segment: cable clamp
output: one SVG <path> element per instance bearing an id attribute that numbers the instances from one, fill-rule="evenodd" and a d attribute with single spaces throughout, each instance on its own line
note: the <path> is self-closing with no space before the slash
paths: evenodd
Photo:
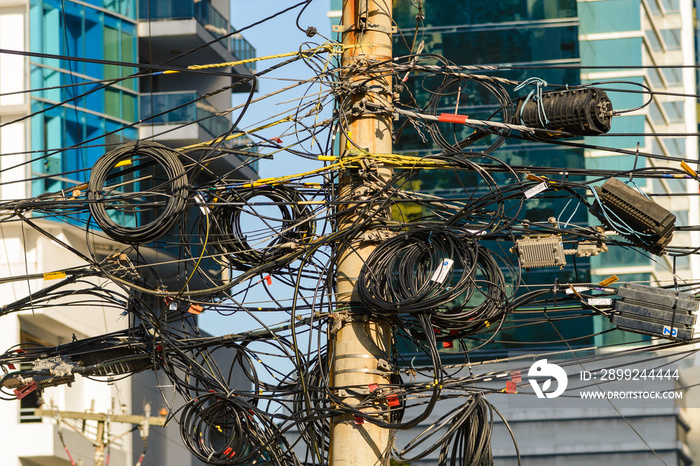
<path id="1" fill-rule="evenodd" d="M 346 311 L 342 311 L 329 314 L 333 322 L 330 330 L 331 334 L 334 334 L 341 330 L 344 324 L 353 322 L 353 319 L 350 313 Z"/>
<path id="2" fill-rule="evenodd" d="M 394 34 L 398 32 L 397 26 L 386 27 L 378 25 L 379 24 L 368 23 L 366 27 L 361 30 L 366 31 L 372 31 L 383 32 L 389 34 Z M 344 33 L 354 31 L 359 31 L 355 24 L 350 24 L 346 25 L 332 25 L 332 32 Z"/>

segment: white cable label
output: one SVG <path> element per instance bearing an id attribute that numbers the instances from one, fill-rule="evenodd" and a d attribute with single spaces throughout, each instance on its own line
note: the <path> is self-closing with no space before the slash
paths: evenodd
<path id="1" fill-rule="evenodd" d="M 447 275 L 451 268 L 454 262 L 452 259 L 444 258 L 441 264 L 431 277 L 431 281 L 437 282 L 439 283 L 443 283 L 447 277 Z"/>
<path id="2" fill-rule="evenodd" d="M 570 295 L 574 293 L 574 291 L 579 293 L 584 292 L 589 290 L 591 288 L 584 286 L 574 286 L 573 289 L 569 288 L 565 288 L 565 294 Z"/>
<path id="3" fill-rule="evenodd" d="M 588 300 L 588 304 L 594 306 L 608 306 L 612 305 L 612 299 L 610 298 L 589 298 Z"/>
<path id="4" fill-rule="evenodd" d="M 195 194 L 194 198 L 203 214 L 205 215 L 209 212 L 209 208 L 207 207 L 203 197 L 199 194 Z"/>
<path id="5" fill-rule="evenodd" d="M 538 194 L 546 190 L 548 186 L 546 182 L 543 182 L 527 190 L 524 194 L 527 199 L 529 199 Z"/>

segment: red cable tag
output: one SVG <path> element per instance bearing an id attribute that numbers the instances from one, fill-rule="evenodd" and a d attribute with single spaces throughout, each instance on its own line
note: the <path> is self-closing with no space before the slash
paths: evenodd
<path id="1" fill-rule="evenodd" d="M 14 390 L 14 394 L 19 401 L 34 391 L 38 388 L 37 384 L 34 380 L 32 382 L 24 386 Z"/>
<path id="2" fill-rule="evenodd" d="M 522 380 L 521 371 L 512 371 L 510 374 L 511 380 L 516 383 L 520 383 Z"/>
<path id="3" fill-rule="evenodd" d="M 517 391 L 517 386 L 516 382 L 512 381 L 507 381 L 506 384 L 506 393 L 511 394 L 515 394 Z"/>
<path id="4" fill-rule="evenodd" d="M 378 389 L 378 385 L 374 383 L 368 385 L 369 392 L 371 393 Z"/>
<path id="5" fill-rule="evenodd" d="M 387 402 L 390 407 L 395 407 L 400 405 L 399 398 L 398 400 L 398 395 L 394 394 L 395 395 L 388 395 L 387 398 Z"/>
<path id="6" fill-rule="evenodd" d="M 355 416 L 355 424 L 364 424 L 364 419 L 360 416 Z"/>
<path id="7" fill-rule="evenodd" d="M 439 117 L 439 122 L 443 122 L 459 124 L 466 124 L 466 121 L 469 117 L 465 115 L 459 115 L 443 113 Z"/>
<path id="8" fill-rule="evenodd" d="M 199 315 L 203 311 L 203 307 L 201 305 L 195 304 L 193 304 L 189 307 L 188 312 L 195 315 Z"/>
<path id="9" fill-rule="evenodd" d="M 270 275 L 267 275 L 265 278 L 267 284 L 269 287 L 272 283 L 272 279 Z"/>

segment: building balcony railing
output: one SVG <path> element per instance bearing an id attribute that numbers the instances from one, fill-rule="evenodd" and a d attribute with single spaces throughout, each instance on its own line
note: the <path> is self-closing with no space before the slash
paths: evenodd
<path id="1" fill-rule="evenodd" d="M 214 137 L 225 133 L 230 129 L 231 121 L 222 115 L 216 115 L 217 111 L 215 107 L 205 99 L 196 100 L 200 97 L 195 91 L 183 91 L 181 92 L 159 93 L 144 94 L 140 96 L 140 114 L 145 123 L 153 125 L 168 124 L 184 124 L 196 122 Z"/>
<path id="2" fill-rule="evenodd" d="M 230 51 L 234 56 L 240 60 L 245 60 L 257 57 L 256 56 L 256 50 L 241 34 L 236 32 L 231 36 L 230 43 Z M 255 62 L 251 62 L 244 65 L 251 70 L 256 71 L 256 66 Z"/>
<path id="3" fill-rule="evenodd" d="M 217 39 L 234 31 L 225 17 L 211 4 L 211 0 L 201 0 L 197 2 L 158 2 L 154 1 L 148 2 L 139 2 L 139 21 L 151 21 L 195 19 Z M 235 57 L 242 60 L 256 57 L 256 50 L 240 33 L 234 33 L 229 40 L 221 42 Z M 246 65 L 250 70 L 255 70 L 254 62 Z"/>
<path id="4" fill-rule="evenodd" d="M 227 118 L 218 114 L 217 110 L 207 99 L 201 99 L 198 93 L 194 91 L 182 91 L 180 92 L 142 94 L 139 99 L 141 120 L 147 125 L 183 125 L 195 122 L 211 135 L 213 139 L 229 132 L 231 128 L 231 121 Z M 248 146 L 251 153 L 258 150 L 252 146 L 252 140 L 246 136 L 242 136 L 230 141 L 224 142 L 224 146 Z M 257 171 L 257 161 L 250 166 Z M 235 129 L 233 133 L 239 132 Z"/>

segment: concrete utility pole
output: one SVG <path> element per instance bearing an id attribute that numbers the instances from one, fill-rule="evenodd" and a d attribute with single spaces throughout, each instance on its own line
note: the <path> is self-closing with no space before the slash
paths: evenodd
<path id="1" fill-rule="evenodd" d="M 65 411 L 38 408 L 35 412 L 35 416 L 43 416 L 67 419 L 74 419 L 88 421 L 94 421 L 98 422 L 96 439 L 94 444 L 95 450 L 94 466 L 105 466 L 105 451 L 106 447 L 109 443 L 109 439 L 104 435 L 108 433 L 106 429 L 107 422 L 123 423 L 140 425 L 142 430 L 142 438 L 146 439 L 148 435 L 149 426 L 165 426 L 166 417 L 154 417 L 150 416 L 150 405 L 147 404 L 145 408 L 145 416 L 135 415 L 124 415 L 100 413 Z"/>
<path id="2" fill-rule="evenodd" d="M 342 24 L 333 28 L 343 34 L 342 65 L 345 69 L 344 82 L 353 93 L 343 109 L 344 125 L 350 140 L 341 137 L 341 155 L 350 151 L 373 154 L 388 154 L 392 152 L 392 116 L 389 111 L 380 113 L 368 112 L 364 104 L 370 102 L 392 103 L 390 64 L 367 71 L 367 66 L 392 59 L 392 0 L 343 0 Z M 363 313 L 357 296 L 356 282 L 364 261 L 374 249 L 381 235 L 379 230 L 367 230 L 356 233 L 339 251 L 337 274 L 337 309 L 333 340 L 330 345 L 332 386 L 337 394 L 346 404 L 354 406 L 367 397 L 370 392 L 390 382 L 390 373 L 387 369 L 391 342 L 391 330 L 389 325 L 372 321 Z M 390 431 L 350 415 L 334 417 L 331 421 L 331 436 L 329 463 L 333 466 L 364 466 L 389 464 Z M 367 166 L 361 171 L 348 169 L 340 174 L 340 201 L 348 200 L 348 204 L 338 208 L 340 214 L 336 228 L 342 230 L 370 218 L 379 219 L 386 218 L 388 213 L 362 202 L 372 191 L 367 182 L 387 180 L 391 170 L 375 166 Z M 379 393 L 375 405 L 362 408 L 364 415 L 378 417 L 378 411 L 387 409 L 387 401 Z"/>

